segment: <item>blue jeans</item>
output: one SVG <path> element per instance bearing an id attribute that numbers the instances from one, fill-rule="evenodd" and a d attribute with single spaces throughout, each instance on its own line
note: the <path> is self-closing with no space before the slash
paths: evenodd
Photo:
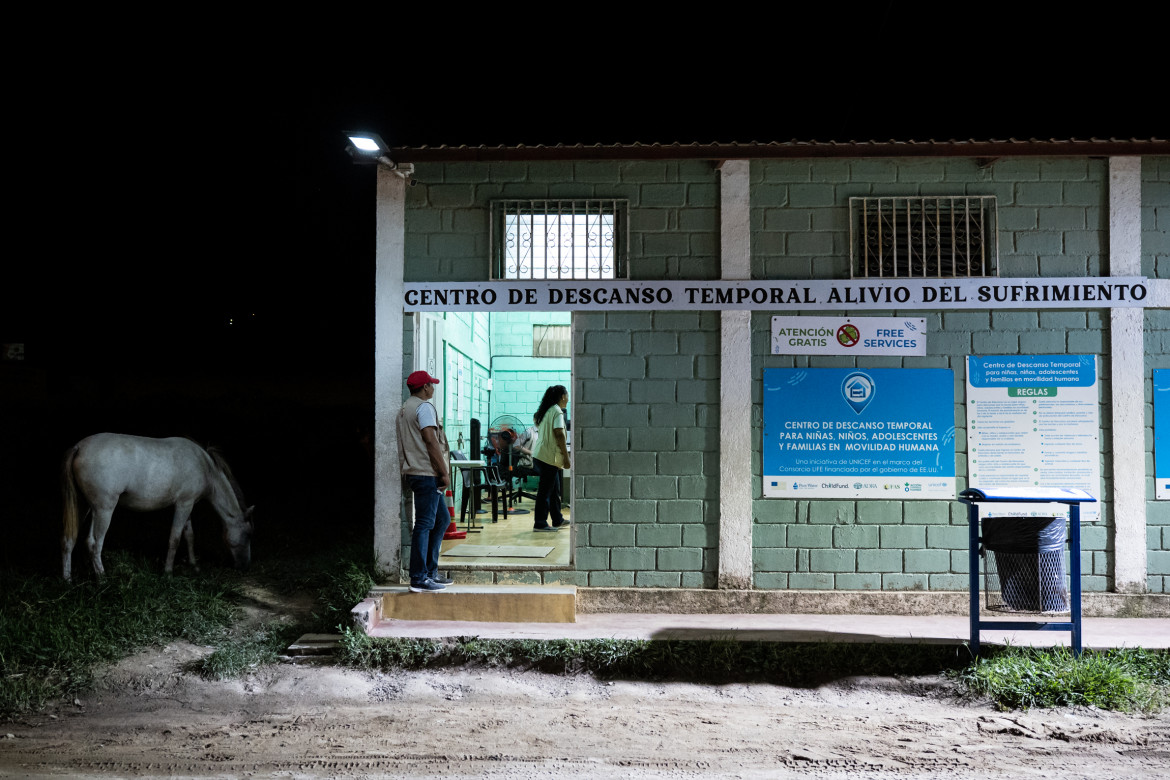
<path id="1" fill-rule="evenodd" d="M 449 525 L 449 517 L 443 496 L 440 491 L 436 477 L 408 475 L 407 480 L 413 495 L 415 514 L 409 565 L 410 581 L 413 586 L 438 575 L 438 561 L 444 535 Z"/>

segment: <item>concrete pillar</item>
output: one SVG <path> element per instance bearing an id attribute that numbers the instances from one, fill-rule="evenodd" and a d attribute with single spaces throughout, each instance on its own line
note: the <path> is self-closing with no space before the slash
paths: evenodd
<path id="1" fill-rule="evenodd" d="M 751 391 L 752 387 L 751 311 L 722 311 L 721 316 L 720 454 L 720 490 L 718 587 L 726 589 L 747 589 L 752 587 L 752 485 Z M 746 160 L 729 160 L 720 164 L 721 244 L 722 278 L 726 280 L 750 280 L 750 163 Z"/>
<path id="2" fill-rule="evenodd" d="M 396 582 L 401 577 L 402 491 L 396 429 L 396 416 L 402 402 L 404 382 L 402 345 L 403 335 L 404 241 L 404 208 L 406 180 L 379 164 L 377 172 L 376 214 L 374 428 L 374 550 L 377 567 L 383 579 Z"/>
<path id="3" fill-rule="evenodd" d="M 1136 309 L 1111 309 L 1111 356 L 1113 492 L 1114 548 L 1115 553 L 1114 588 L 1121 593 L 1144 593 L 1147 588 L 1145 423 L 1144 311 Z M 1139 276 L 1141 272 L 1141 157 L 1115 157 L 1109 159 L 1109 267 L 1111 276 Z"/>

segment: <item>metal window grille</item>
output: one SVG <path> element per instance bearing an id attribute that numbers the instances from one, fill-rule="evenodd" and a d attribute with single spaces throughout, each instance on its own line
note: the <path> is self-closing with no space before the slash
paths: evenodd
<path id="1" fill-rule="evenodd" d="M 570 342 L 570 325 L 533 325 L 533 357 L 571 357 Z"/>
<path id="2" fill-rule="evenodd" d="M 623 279 L 628 277 L 628 238 L 627 223 L 628 201 L 616 199 L 591 199 L 587 200 L 501 200 L 492 202 L 492 278 L 513 280 L 600 279 Z"/>
<path id="3" fill-rule="evenodd" d="M 998 276 L 998 250 L 996 238 L 997 212 L 995 196 L 850 197 L 851 239 L 851 274 L 853 278 L 893 277 L 963 278 Z"/>

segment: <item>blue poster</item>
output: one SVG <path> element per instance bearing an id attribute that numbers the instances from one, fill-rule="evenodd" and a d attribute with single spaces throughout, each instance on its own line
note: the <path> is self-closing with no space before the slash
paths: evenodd
<path id="1" fill-rule="evenodd" d="M 954 378 L 951 369 L 783 369 L 763 370 L 763 497 L 802 498 L 952 499 L 956 498 L 954 427 Z"/>
<path id="2" fill-rule="evenodd" d="M 1155 473 L 1155 498 L 1161 500 L 1170 499 L 1170 369 L 1153 369 L 1154 425 Z"/>

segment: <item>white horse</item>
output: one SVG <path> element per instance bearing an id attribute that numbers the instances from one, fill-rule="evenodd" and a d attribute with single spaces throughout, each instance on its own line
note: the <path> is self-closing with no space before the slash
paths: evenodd
<path id="1" fill-rule="evenodd" d="M 157 439 L 102 432 L 86 438 L 68 450 L 64 458 L 62 479 L 64 499 L 62 551 L 63 577 L 71 580 L 71 556 L 79 531 L 79 490 L 92 508 L 93 518 L 87 542 L 94 570 L 100 576 L 105 574 L 101 559 L 102 546 L 115 508 L 119 503 L 132 510 L 151 511 L 174 505 L 174 510 L 165 571 L 171 574 L 180 536 L 186 539 L 189 561 L 196 567 L 190 514 L 195 503 L 206 497 L 224 522 L 224 538 L 238 569 L 250 564 L 251 515 L 254 507 L 245 509 L 242 494 L 226 462 L 214 448 L 206 450 L 186 438 Z"/>

